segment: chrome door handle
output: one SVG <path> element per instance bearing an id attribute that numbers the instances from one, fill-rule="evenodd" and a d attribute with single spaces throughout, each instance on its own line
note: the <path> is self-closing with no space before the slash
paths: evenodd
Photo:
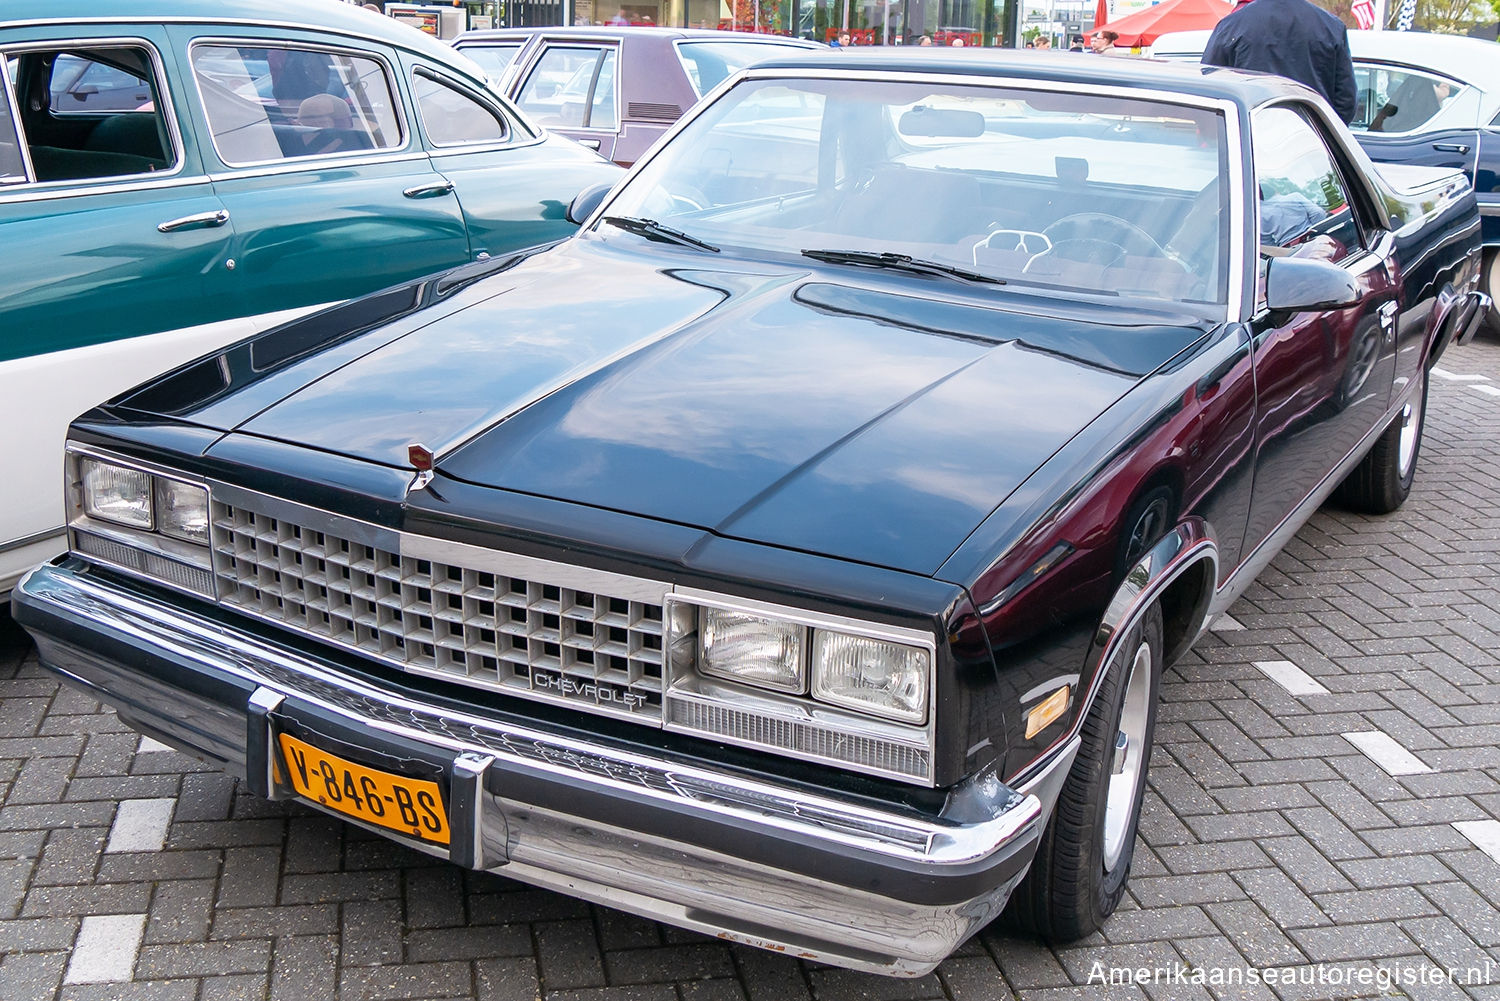
<path id="1" fill-rule="evenodd" d="M 162 233 L 170 233 L 179 230 L 197 228 L 217 228 L 229 222 L 230 216 L 226 210 L 220 209 L 215 211 L 195 214 L 160 223 L 156 228 Z"/>
<path id="2" fill-rule="evenodd" d="M 1434 143 L 1432 148 L 1436 151 L 1455 153 L 1463 155 L 1470 151 L 1470 145 L 1459 143 Z"/>
<path id="3" fill-rule="evenodd" d="M 454 189 L 454 185 L 450 182 L 444 182 L 416 186 L 404 190 L 403 195 L 408 198 L 417 199 L 436 197 L 451 193 Z"/>
<path id="4" fill-rule="evenodd" d="M 584 147 L 597 151 L 601 148 L 601 141 L 597 139 L 578 139 L 577 142 Z"/>

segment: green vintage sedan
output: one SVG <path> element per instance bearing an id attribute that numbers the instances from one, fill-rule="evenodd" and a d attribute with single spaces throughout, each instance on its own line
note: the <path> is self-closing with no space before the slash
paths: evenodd
<path id="1" fill-rule="evenodd" d="M 419 31 L 368 11 L 331 0 L 220 0 L 210 5 L 171 0 L 50 0 L 46 5 L 0 0 L 0 301 L 0 561 L 0 601 L 24 569 L 64 549 L 61 450 L 67 424 L 76 414 L 163 369 L 311 310 L 457 265 L 563 237 L 573 230 L 565 208 L 579 190 L 619 177 L 620 169 L 567 140 L 545 134 L 492 91 L 475 65 Z"/>

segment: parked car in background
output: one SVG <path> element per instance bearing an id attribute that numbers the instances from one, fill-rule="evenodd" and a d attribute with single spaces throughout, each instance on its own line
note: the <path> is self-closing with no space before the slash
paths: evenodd
<path id="1" fill-rule="evenodd" d="M 1483 224 L 1484 257 L 1482 283 L 1492 302 L 1486 317 L 1489 330 L 1500 335 L 1500 330 L 1500 230 L 1500 61 L 1495 43 L 1472 38 L 1419 32 L 1350 31 L 1348 36 L 1354 64 L 1357 93 L 1356 117 L 1349 127 L 1363 147 L 1375 161 L 1459 168 L 1475 188 Z M 1176 61 L 1199 61 L 1210 32 L 1194 31 L 1161 35 L 1151 49 L 1153 57 Z"/>
<path id="2" fill-rule="evenodd" d="M 516 104 L 539 125 L 572 138 L 623 165 L 629 166 L 700 98 L 735 71 L 759 61 L 800 49 L 827 49 L 818 43 L 789 37 L 709 30 L 624 26 L 597 26 L 473 31 L 459 36 L 453 46 L 480 64 Z"/>
<path id="3" fill-rule="evenodd" d="M 535 130 L 464 60 L 419 32 L 346 4 L 310 0 L 273 17 L 264 4 L 229 0 L 206 8 L 169 0 L 30 4 L 0 0 L 0 399 L 0 423 L 10 430 L 0 447 L 0 601 L 23 570 L 63 549 L 62 467 L 55 457 L 69 420 L 99 401 L 167 367 L 306 311 L 460 264 L 562 237 L 573 230 L 564 209 L 580 188 L 616 177 L 620 169 L 567 141 Z"/>
<path id="4" fill-rule="evenodd" d="M 152 381 L 75 421 L 67 444 L 71 551 L 18 585 L 15 616 L 36 638 L 42 663 L 146 733 L 238 774 L 254 794 L 296 799 L 424 852 L 736 941 L 868 971 L 923 975 L 1007 905 L 1014 923 L 1060 942 L 1092 934 L 1124 897 L 1141 810 L 1161 676 L 1331 494 L 1364 511 L 1390 512 L 1408 497 L 1421 451 L 1429 367 L 1477 322 L 1479 221 L 1472 192 L 1457 170 L 1373 165 L 1320 100 L 1285 80 L 1129 61 L 995 53 L 985 59 L 892 50 L 788 57 L 745 70 L 687 118 L 617 189 L 582 193 L 569 212 L 584 228 L 558 245 L 425 280 L 262 335 Z"/>

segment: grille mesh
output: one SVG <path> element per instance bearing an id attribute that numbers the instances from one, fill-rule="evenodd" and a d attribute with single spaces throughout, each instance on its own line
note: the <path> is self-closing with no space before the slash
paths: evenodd
<path id="1" fill-rule="evenodd" d="M 780 748 L 785 752 L 802 753 L 826 760 L 842 762 L 859 766 L 863 769 L 927 780 L 932 776 L 932 758 L 927 750 L 879 738 L 853 734 L 846 729 L 837 729 L 772 718 L 730 707 L 677 699 L 669 703 L 670 723 L 699 732 L 727 737 L 743 742 Z"/>
<path id="2" fill-rule="evenodd" d="M 436 675 L 464 684 L 585 706 L 646 721 L 660 721 L 662 696 L 662 606 L 477 569 L 415 558 L 216 501 L 213 505 L 214 564 L 219 600 L 411 671 Z"/>

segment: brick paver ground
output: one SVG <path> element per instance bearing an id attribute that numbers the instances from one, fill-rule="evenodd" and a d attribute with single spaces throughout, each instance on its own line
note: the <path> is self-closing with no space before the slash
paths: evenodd
<path id="1" fill-rule="evenodd" d="M 234 782 L 182 755 L 145 745 L 109 712 L 49 680 L 18 628 L 0 618 L 0 1001 L 294 999 L 538 999 L 549 1001 L 844 1001 L 1262 998 L 1302 999 L 1380 996 L 1500 999 L 1500 864 L 1478 845 L 1500 846 L 1500 342 L 1483 340 L 1444 357 L 1435 381 L 1417 489 L 1402 513 L 1382 519 L 1322 511 L 1231 611 L 1231 617 L 1168 674 L 1130 895 L 1101 935 L 1059 950 L 987 930 L 926 979 L 898 981 L 829 969 L 715 941 L 489 875 L 467 874 L 294 805 L 266 803 L 238 794 Z M 1327 690 L 1294 696 L 1270 675 L 1286 676 L 1285 661 Z M 1109 967 L 1160 968 L 1142 983 L 1101 982 Z M 1344 734 L 1384 733 L 1368 756 Z"/>

